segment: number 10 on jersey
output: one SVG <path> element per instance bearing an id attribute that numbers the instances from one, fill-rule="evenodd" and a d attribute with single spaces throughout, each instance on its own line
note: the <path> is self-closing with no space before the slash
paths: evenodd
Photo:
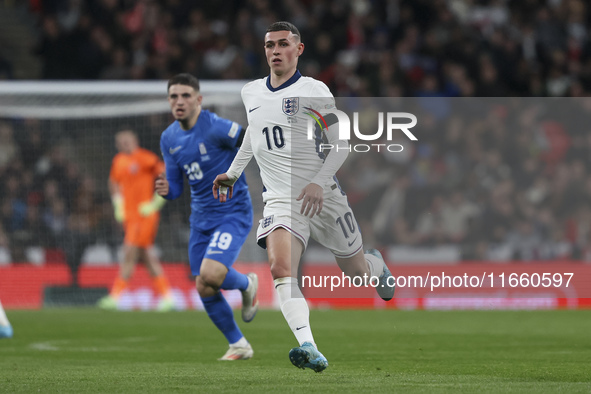
<path id="1" fill-rule="evenodd" d="M 272 129 L 272 133 L 269 132 L 269 128 L 265 127 L 262 132 L 265 136 L 267 144 L 268 150 L 274 150 L 271 142 L 271 133 L 274 144 L 274 146 L 279 149 L 283 148 L 285 146 L 285 142 L 282 128 L 279 126 L 274 126 Z"/>

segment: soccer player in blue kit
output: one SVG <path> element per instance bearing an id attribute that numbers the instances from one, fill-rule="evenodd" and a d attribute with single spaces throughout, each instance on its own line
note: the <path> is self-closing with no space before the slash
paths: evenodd
<path id="1" fill-rule="evenodd" d="M 213 113 L 202 109 L 202 99 L 198 78 L 185 73 L 172 77 L 168 82 L 168 99 L 175 121 L 162 133 L 160 145 L 166 168 L 166 177 L 160 176 L 156 181 L 155 187 L 158 194 L 169 200 L 178 198 L 183 190 L 183 175 L 187 177 L 191 190 L 191 211 L 190 222 L 191 228 L 188 254 L 191 270 L 196 277 L 196 287 L 208 316 L 229 341 L 229 350 L 218 360 L 235 360 L 248 359 L 253 356 L 253 349 L 241 332 L 234 319 L 232 310 L 220 290 L 240 289 L 243 298 L 242 317 L 245 322 L 251 322 L 258 309 L 257 291 L 258 279 L 255 273 L 243 274 L 231 267 L 251 229 L 253 217 L 251 200 L 244 175 L 234 185 L 233 194 L 239 197 L 224 205 L 212 197 L 211 186 L 217 174 L 224 172 L 234 159 L 244 136 L 244 130 L 239 124 L 219 117 Z"/>

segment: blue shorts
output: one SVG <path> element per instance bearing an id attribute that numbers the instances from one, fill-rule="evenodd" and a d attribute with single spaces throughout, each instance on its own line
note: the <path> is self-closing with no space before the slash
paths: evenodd
<path id="1" fill-rule="evenodd" d="M 252 211 L 238 211 L 226 216 L 213 220 L 201 221 L 198 226 L 191 226 L 188 255 L 192 274 L 196 276 L 200 274 L 200 268 L 204 258 L 212 259 L 221 263 L 230 268 L 237 258 L 243 245 L 247 238 L 252 226 L 253 216 Z"/>

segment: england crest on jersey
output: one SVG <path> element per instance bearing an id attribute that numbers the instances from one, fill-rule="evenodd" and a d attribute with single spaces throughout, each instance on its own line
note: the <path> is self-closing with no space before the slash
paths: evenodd
<path id="1" fill-rule="evenodd" d="M 295 115 L 298 112 L 299 108 L 299 98 L 297 97 L 291 97 L 289 98 L 283 98 L 283 104 L 282 108 L 285 115 L 291 116 Z"/>

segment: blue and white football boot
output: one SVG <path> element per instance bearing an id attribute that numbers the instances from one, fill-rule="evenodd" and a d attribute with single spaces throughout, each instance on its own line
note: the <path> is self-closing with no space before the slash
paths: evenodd
<path id="1" fill-rule="evenodd" d="M 13 330 L 11 326 L 10 325 L 6 326 L 4 326 L 0 325 L 0 339 L 3 338 L 12 338 L 13 336 Z"/>
<path id="2" fill-rule="evenodd" d="M 376 249 L 370 249 L 366 251 L 367 254 L 371 254 L 381 260 L 383 264 L 383 270 L 379 277 L 379 281 L 376 290 L 378 294 L 383 300 L 387 301 L 391 300 L 394 296 L 395 288 L 395 283 L 394 279 L 388 279 L 393 277 L 385 262 L 380 252 Z"/>
<path id="3" fill-rule="evenodd" d="M 289 353 L 289 358 L 293 365 L 301 369 L 310 368 L 316 372 L 320 372 L 324 370 L 328 367 L 328 361 L 316 348 L 311 342 L 304 342 L 301 346 L 291 349 Z"/>

